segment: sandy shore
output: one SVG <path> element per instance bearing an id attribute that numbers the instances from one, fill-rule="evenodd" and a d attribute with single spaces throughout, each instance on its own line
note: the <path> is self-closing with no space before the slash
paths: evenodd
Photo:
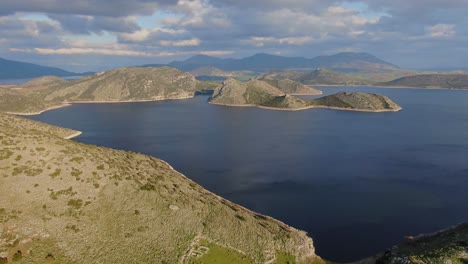
<path id="1" fill-rule="evenodd" d="M 229 104 L 225 104 L 215 103 L 209 102 L 210 104 L 223 106 L 232 107 L 254 107 L 271 110 L 282 111 L 298 111 L 317 108 L 315 109 L 329 109 L 346 111 L 365 112 L 379 113 L 384 112 L 397 112 L 401 110 L 402 110 L 402 108 L 396 109 L 376 110 L 360 109 L 342 108 L 338 107 L 320 106 L 315 105 L 299 108 L 283 108 L 269 107 L 265 106 L 248 104 L 244 105 Z"/>
<path id="2" fill-rule="evenodd" d="M 52 110 L 68 106 L 75 104 L 90 104 L 94 103 L 99 104 L 112 103 L 110 104 L 125 103 L 129 103 L 150 102 L 162 101 L 171 100 L 176 100 L 189 99 L 194 97 L 192 96 L 188 96 L 186 97 L 174 98 L 162 99 L 164 98 L 158 99 L 137 100 L 115 101 L 75 101 L 69 102 L 65 104 L 60 105 L 47 108 L 43 110 L 36 112 L 27 113 L 15 112 L 7 112 L 5 113 L 12 114 L 22 116 L 27 116 L 38 115 L 50 110 Z"/>
<path id="3" fill-rule="evenodd" d="M 52 110 L 68 106 L 72 105 L 69 103 L 66 104 L 64 104 L 47 108 L 43 110 L 36 112 L 27 113 L 13 112 L 7 112 L 5 113 L 11 114 L 23 116 L 27 116 L 38 115 L 50 110 Z"/>
<path id="4" fill-rule="evenodd" d="M 65 139 L 71 139 L 79 136 L 83 133 L 80 131 L 79 131 L 75 133 L 66 137 L 63 138 Z"/>

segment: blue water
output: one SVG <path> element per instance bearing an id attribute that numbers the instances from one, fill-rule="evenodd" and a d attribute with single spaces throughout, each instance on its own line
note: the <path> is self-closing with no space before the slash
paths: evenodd
<path id="1" fill-rule="evenodd" d="M 313 239 L 318 255 L 328 259 L 338 261 L 351 261 L 372 255 L 402 241 L 403 236 L 438 230 L 468 220 L 468 91 L 400 89 L 383 89 L 367 87 L 320 87 L 326 95 L 341 90 L 372 92 L 387 95 L 403 107 L 402 111 L 395 113 L 367 113 L 317 109 L 295 112 L 218 106 L 208 104 L 206 95 L 187 100 L 141 103 L 111 104 L 81 104 L 47 112 L 30 118 L 75 129 L 85 132 L 76 141 L 149 154 L 166 160 L 178 170 L 211 191 L 251 209 L 272 216 L 309 233 Z"/>

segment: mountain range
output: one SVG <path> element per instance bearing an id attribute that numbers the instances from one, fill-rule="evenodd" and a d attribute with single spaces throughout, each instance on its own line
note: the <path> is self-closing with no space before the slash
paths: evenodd
<path id="1" fill-rule="evenodd" d="M 367 53 L 361 53 L 345 52 L 327 56 L 318 56 L 313 58 L 295 57 L 288 57 L 261 53 L 248 57 L 239 59 L 229 58 L 223 59 L 205 55 L 196 55 L 185 60 L 181 61 L 173 61 L 167 65 L 186 71 L 191 71 L 201 67 L 215 67 L 221 70 L 228 71 L 233 71 L 248 70 L 256 72 L 261 72 L 272 69 L 294 69 L 303 70 L 321 68 L 328 68 L 336 71 L 345 72 L 370 72 L 393 71 L 398 70 L 399 67 Z"/>
<path id="2" fill-rule="evenodd" d="M 47 75 L 52 75 L 61 77 L 76 76 L 86 75 L 89 73 L 77 73 L 64 70 L 59 68 L 53 67 L 44 66 L 31 63 L 17 61 L 0 58 L 0 79 L 11 79 L 32 78 L 39 77 Z"/>

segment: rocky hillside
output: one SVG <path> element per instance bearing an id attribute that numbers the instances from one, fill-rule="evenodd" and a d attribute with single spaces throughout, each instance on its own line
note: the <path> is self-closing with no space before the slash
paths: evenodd
<path id="1" fill-rule="evenodd" d="M 101 73 L 75 80 L 68 81 L 54 76 L 47 76 L 32 80 L 16 88 L 9 87 L 0 89 L 0 112 L 10 112 L 26 114 L 38 113 L 48 109 L 62 106 L 66 103 L 83 102 L 112 102 L 135 101 L 146 101 L 189 98 L 194 96 L 197 91 L 213 90 L 219 83 L 196 80 L 194 76 L 169 67 L 161 67 L 157 68 L 123 68 Z"/>
<path id="2" fill-rule="evenodd" d="M 292 79 L 275 79 L 266 77 L 258 78 L 258 79 L 264 81 L 273 86 L 277 88 L 283 92 L 287 94 L 294 95 L 319 95 L 323 93 L 320 90 L 307 86 L 299 82 L 291 80 Z"/>
<path id="3" fill-rule="evenodd" d="M 68 81 L 62 78 L 55 76 L 47 75 L 49 76 L 45 76 L 34 79 L 25 83 L 20 86 L 24 88 L 38 87 L 42 87 L 46 86 L 49 87 L 54 86 L 65 85 L 69 82 Z"/>
<path id="4" fill-rule="evenodd" d="M 394 102 L 388 97 L 376 94 L 372 94 L 356 92 L 338 92 L 338 93 L 309 101 L 313 105 L 334 108 L 354 110 L 373 111 L 377 112 L 384 111 L 398 111 L 402 108 Z"/>
<path id="5" fill-rule="evenodd" d="M 289 95 L 285 94 L 280 90 L 264 81 L 256 80 L 252 80 L 246 83 L 242 83 L 233 79 L 229 79 L 216 89 L 210 99 L 210 103 L 217 104 L 237 106 L 257 106 L 281 110 L 298 110 L 310 108 L 329 108 L 347 110 L 353 110 L 377 112 L 392 111 L 397 111 L 402 108 L 387 97 L 375 94 L 371 94 L 352 92 L 340 92 L 336 94 L 312 100 L 305 100 Z"/>
<path id="6" fill-rule="evenodd" d="M 45 100 L 53 100 L 57 98 L 63 98 L 69 101 L 130 101 L 149 100 L 176 99 L 193 97 L 197 87 L 197 81 L 193 75 L 185 73 L 173 68 L 165 67 L 157 68 L 123 68 L 97 74 L 74 81 L 72 81 L 47 96 Z"/>
<path id="7" fill-rule="evenodd" d="M 283 95 L 285 93 L 275 87 L 270 85 L 266 82 L 254 79 L 244 83 L 231 78 L 223 82 L 220 86 L 216 88 L 211 98 L 210 97 L 210 102 L 216 104 L 239 105 L 262 105 L 270 101 L 272 97 Z"/>
<path id="8" fill-rule="evenodd" d="M 83 263 L 212 263 L 216 259 L 234 263 L 321 263 L 320 259 L 315 255 L 312 241 L 306 234 L 269 217 L 257 214 L 213 194 L 174 170 L 166 162 L 145 155 L 82 144 L 62 139 L 75 131 L 63 130 L 5 114 L 0 114 L 0 236 L 0 263 Z"/>
<path id="9" fill-rule="evenodd" d="M 468 74 L 463 73 L 461 74 L 428 74 L 416 75 L 399 78 L 388 82 L 378 83 L 375 85 L 383 86 L 406 87 L 429 88 L 439 88 L 462 89 L 468 89 Z"/>
<path id="10" fill-rule="evenodd" d="M 401 263 L 416 264 L 422 263 L 441 264 L 463 264 L 468 263 L 468 223 L 466 223 L 429 235 L 422 235 L 414 237 L 407 237 L 405 243 L 399 246 L 396 246 L 386 251 L 383 255 L 378 257 L 376 261 L 371 261 L 368 263 L 385 264 L 397 264 Z"/>

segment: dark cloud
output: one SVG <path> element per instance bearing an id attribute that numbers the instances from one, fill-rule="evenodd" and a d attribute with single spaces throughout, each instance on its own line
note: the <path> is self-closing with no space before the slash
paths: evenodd
<path id="1" fill-rule="evenodd" d="M 8 0 L 4 1 L 0 1 L 0 14 L 12 14 L 18 12 L 35 12 L 61 14 L 89 15 L 96 16 L 109 16 L 113 17 L 135 15 L 150 15 L 158 8 L 176 4 L 177 0 L 78 0 L 74 1 L 64 0 L 17 0 L 11 1 Z"/>

